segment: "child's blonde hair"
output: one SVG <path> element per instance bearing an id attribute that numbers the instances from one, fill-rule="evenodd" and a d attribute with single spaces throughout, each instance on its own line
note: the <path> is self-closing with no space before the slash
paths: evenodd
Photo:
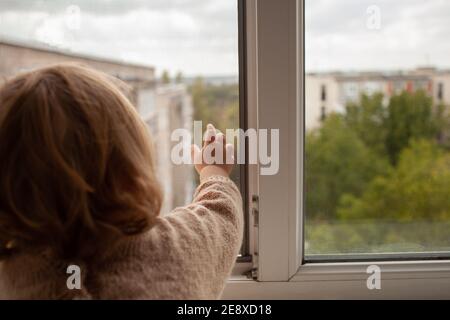
<path id="1" fill-rule="evenodd" d="M 0 254 L 4 255 L 15 252 L 45 247 L 69 258 L 90 257 L 116 234 L 137 234 L 150 227 L 160 210 L 162 199 L 161 189 L 155 176 L 151 145 L 146 127 L 132 105 L 120 90 L 115 80 L 106 75 L 83 66 L 68 64 L 62 64 L 33 71 L 16 77 L 6 82 L 0 89 Z"/>

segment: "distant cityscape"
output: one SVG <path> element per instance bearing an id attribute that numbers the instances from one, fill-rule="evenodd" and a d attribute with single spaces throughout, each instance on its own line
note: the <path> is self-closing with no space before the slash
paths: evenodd
<path id="1" fill-rule="evenodd" d="M 170 137 L 172 131 L 177 128 L 191 128 L 194 114 L 194 108 L 188 87 L 196 81 L 197 77 L 184 77 L 181 83 L 171 82 L 164 84 L 156 76 L 155 68 L 147 65 L 130 64 L 122 61 L 80 54 L 36 43 L 26 43 L 0 38 L 0 82 L 21 72 L 61 62 L 77 62 L 87 65 L 121 79 L 130 86 L 129 98 L 134 104 L 151 131 L 156 144 L 158 170 L 165 193 L 164 210 L 185 204 L 193 194 L 193 173 L 190 167 L 173 165 L 170 160 L 170 152 L 172 144 Z M 344 112 L 347 104 L 351 102 L 356 103 L 362 94 L 370 95 L 379 92 L 383 94 L 386 104 L 390 97 L 403 91 L 414 91 L 420 89 L 428 93 L 436 104 L 450 105 L 450 71 L 428 66 L 414 69 L 395 72 L 334 72 L 306 73 L 305 81 L 306 130 L 311 130 L 319 127 L 328 114 L 336 112 Z M 210 76 L 202 77 L 204 84 L 214 86 L 239 84 L 239 76 Z"/>
<path id="2" fill-rule="evenodd" d="M 238 84 L 239 82 L 239 78 L 236 74 L 236 76 L 207 76 L 201 77 L 205 84 L 210 85 L 216 86 L 225 85 L 229 85 Z M 194 83 L 198 78 L 199 77 L 186 77 L 183 82 L 188 85 L 190 85 Z"/>
<path id="3" fill-rule="evenodd" d="M 424 90 L 433 100 L 435 104 L 450 105 L 450 70 L 441 70 L 431 66 L 419 67 L 413 70 L 409 70 L 394 72 L 338 72 L 308 73 L 305 77 L 305 95 L 306 115 L 305 124 L 307 131 L 318 127 L 323 119 L 329 114 L 335 112 L 341 112 L 345 111 L 345 107 L 349 102 L 357 103 L 362 94 L 371 95 L 378 92 L 383 94 L 384 102 L 388 103 L 390 97 L 403 91 L 412 92 L 416 90 Z"/>
<path id="4" fill-rule="evenodd" d="M 130 92 L 125 92 L 136 107 L 152 134 L 156 149 L 156 158 L 158 169 L 158 175 L 164 190 L 164 200 L 162 212 L 168 212 L 174 207 L 183 205 L 191 199 L 193 192 L 193 170 L 188 166 L 176 166 L 170 161 L 171 139 L 171 132 L 177 128 L 184 128 L 191 129 L 193 109 L 190 96 L 187 91 L 186 84 L 160 84 L 155 75 L 155 71 L 153 67 L 128 63 L 121 61 L 80 54 L 36 43 L 26 43 L 0 38 L 0 83 L 5 80 L 19 73 L 57 63 L 70 62 L 80 63 L 111 75 L 120 79 L 130 86 Z"/>

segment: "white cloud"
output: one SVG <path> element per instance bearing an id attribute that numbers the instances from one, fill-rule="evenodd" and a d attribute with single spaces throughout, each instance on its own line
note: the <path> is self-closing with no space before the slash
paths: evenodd
<path id="1" fill-rule="evenodd" d="M 306 0 L 306 66 L 308 70 L 330 70 L 393 69 L 412 68 L 426 64 L 433 64 L 439 67 L 450 68 L 450 43 L 447 39 L 450 32 L 450 22 L 447 17 L 450 10 L 450 1 L 440 0 L 398 0 L 394 1 L 384 0 Z M 366 26 L 367 15 L 366 10 L 369 5 L 378 5 L 381 11 L 381 30 L 369 30 Z"/>
<path id="2" fill-rule="evenodd" d="M 0 34 L 23 39 L 37 39 L 52 42 L 76 51 L 110 57 L 120 58 L 156 66 L 158 70 L 168 69 L 173 73 L 180 70 L 187 74 L 236 74 L 238 66 L 237 4 L 235 0 L 72 0 L 47 1 L 37 0 L 1 0 L 0 5 Z M 307 70 L 331 70 L 392 69 L 411 68 L 428 63 L 441 67 L 450 67 L 450 43 L 447 39 L 450 32 L 450 21 L 447 16 L 450 11 L 450 0 L 306 0 L 306 58 Z M 80 30 L 68 30 L 64 22 L 67 6 L 77 4 L 82 12 Z M 366 27 L 367 9 L 372 4 L 381 8 L 381 30 L 370 30 Z"/>
<path id="3" fill-rule="evenodd" d="M 125 59 L 134 62 L 157 66 L 157 70 L 167 69 L 173 73 L 180 71 L 189 75 L 237 74 L 238 67 L 237 2 L 226 0 L 106 0 L 94 1 L 82 0 L 70 1 L 62 0 L 57 2 L 22 0 L 17 1 L 3 0 L 0 4 L 0 35 L 22 39 L 43 41 L 78 52 L 108 57 Z M 68 5 L 78 5 L 81 10 L 81 21 L 79 30 L 69 30 L 65 22 Z"/>

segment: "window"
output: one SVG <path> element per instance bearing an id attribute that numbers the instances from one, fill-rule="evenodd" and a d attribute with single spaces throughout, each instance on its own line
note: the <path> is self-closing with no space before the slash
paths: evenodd
<path id="1" fill-rule="evenodd" d="M 438 82 L 438 87 L 437 100 L 439 101 L 443 101 L 444 95 L 444 85 L 441 81 L 439 84 Z"/>
<path id="2" fill-rule="evenodd" d="M 352 81 L 346 80 L 345 79 L 343 80 L 342 89 L 345 102 L 352 101 L 353 101 L 358 98 L 358 84 Z"/>
<path id="3" fill-rule="evenodd" d="M 381 1 L 352 1 L 336 2 L 305 0 L 305 35 L 305 67 L 307 73 L 326 75 L 336 84 L 351 77 L 348 87 L 341 88 L 349 98 L 342 112 L 331 113 L 320 126 L 306 132 L 305 159 L 305 261 L 322 261 L 381 259 L 400 259 L 418 257 L 450 257 L 450 194 L 450 166 L 449 140 L 438 139 L 442 132 L 450 131 L 450 123 L 444 112 L 437 105 L 442 102 L 447 110 L 450 102 L 443 100 L 441 83 L 437 83 L 438 99 L 434 102 L 432 94 L 420 85 L 439 77 L 450 78 L 450 73 L 444 70 L 450 63 L 443 40 L 437 35 L 426 37 L 426 31 L 436 27 L 444 33 L 450 31 L 450 25 L 440 20 L 439 13 L 446 5 L 439 1 L 429 1 L 426 13 L 420 9 L 423 4 L 397 0 L 395 5 Z M 384 13 L 378 29 L 365 24 L 378 17 L 366 12 L 366 8 L 374 8 Z M 433 47 L 433 68 L 420 68 L 427 48 Z M 392 81 L 397 90 L 384 104 L 382 99 L 390 93 L 384 90 Z M 412 44 L 404 35 L 413 32 L 418 36 Z M 403 51 L 414 47 L 414 53 L 405 56 Z M 309 113 L 314 105 L 307 105 L 304 112 Z M 353 10 L 339 10 L 344 6 Z M 414 32 L 408 28 L 414 24 Z M 332 105 L 339 102 L 330 100 Z M 415 12 L 407 16 L 405 12 Z M 379 79 L 375 83 L 369 79 Z M 391 46 L 393 40 L 397 45 Z"/>
<path id="4" fill-rule="evenodd" d="M 321 87 L 321 101 L 324 102 L 325 102 L 327 98 L 326 91 L 326 87 L 327 86 L 323 85 Z"/>
<path id="5" fill-rule="evenodd" d="M 446 117 L 441 116 L 442 104 L 436 106 L 430 97 L 447 78 L 446 71 L 450 65 L 441 35 L 449 34 L 444 19 L 434 19 L 436 12 L 448 12 L 447 3 L 433 0 L 421 9 L 421 2 L 344 0 L 340 1 L 306 0 L 239 0 L 239 15 L 235 1 L 205 0 L 152 2 L 110 0 L 107 6 L 79 0 L 54 4 L 48 2 L 0 1 L 0 77 L 7 77 L 49 60 L 41 58 L 20 60 L 15 51 L 26 45 L 28 50 L 57 59 L 81 59 L 96 67 L 110 72 L 135 86 L 133 99 L 159 143 L 160 154 L 168 154 L 170 147 L 169 133 L 172 128 L 192 124 L 192 119 L 225 123 L 233 127 L 280 130 L 279 171 L 276 175 L 261 176 L 257 165 L 244 166 L 234 173 L 244 195 L 248 223 L 243 255 L 252 254 L 252 259 L 238 259 L 237 271 L 226 288 L 224 298 L 264 299 L 283 298 L 412 298 L 449 297 L 450 281 L 448 195 L 448 126 L 438 132 Z M 167 179 L 166 192 L 177 190 L 168 206 L 185 202 L 193 187 L 192 173 L 178 166 L 187 179 Z M 375 263 L 382 269 L 382 291 L 368 291 L 366 268 Z M 431 47 L 434 67 L 418 68 Z M 400 134 L 405 115 L 408 119 L 408 131 L 414 138 Z M 173 178 L 171 166 L 161 167 L 162 175 Z M 414 83 L 412 92 L 404 92 L 408 82 Z M 419 91 L 419 83 L 427 83 L 426 93 Z M 381 24 L 377 23 L 377 8 L 381 9 Z M 442 102 L 447 103 L 442 89 Z M 323 123 L 318 120 L 327 113 Z M 95 41 L 99 35 L 104 41 Z"/>
<path id="6" fill-rule="evenodd" d="M 224 298 L 259 299 L 413 298 L 450 298 L 450 264 L 445 245 L 437 252 L 438 246 L 431 238 L 445 241 L 449 228 L 424 228 L 424 219 L 415 219 L 417 235 L 412 241 L 429 236 L 428 248 L 419 252 L 409 251 L 403 239 L 388 237 L 395 245 L 378 246 L 375 241 L 366 243 L 354 235 L 359 234 L 366 238 L 377 235 L 373 228 L 383 231 L 385 219 L 373 219 L 364 226 L 353 220 L 347 221 L 347 226 L 330 232 L 331 219 L 325 215 L 320 218 L 310 216 L 312 196 L 321 194 L 310 192 L 312 177 L 319 185 L 321 181 L 310 174 L 308 159 L 310 155 L 310 130 L 316 131 L 314 138 L 320 139 L 323 134 L 338 139 L 359 136 L 347 130 L 348 124 L 339 122 L 350 108 L 357 115 L 356 119 L 366 119 L 376 133 L 366 138 L 378 137 L 380 132 L 374 129 L 386 124 L 372 114 L 360 114 L 360 100 L 367 104 L 367 109 L 385 114 L 392 96 L 403 94 L 408 81 L 427 83 L 426 91 L 430 94 L 445 72 L 439 70 L 433 75 L 433 68 L 411 69 L 411 74 L 401 75 L 397 67 L 406 64 L 406 54 L 400 55 L 401 46 L 394 45 L 404 38 L 386 41 L 387 34 L 375 28 L 371 19 L 369 25 L 374 34 L 366 34 L 366 18 L 377 9 L 363 2 L 346 0 L 341 2 L 303 0 L 246 0 L 246 66 L 248 118 L 249 127 L 280 129 L 280 166 L 278 174 L 271 176 L 259 175 L 258 167 L 249 166 L 249 196 L 253 196 L 251 223 L 251 251 L 254 255 L 252 277 L 258 281 L 241 277 L 231 279 L 225 291 Z M 336 148 L 333 143 L 319 145 L 322 150 L 330 150 L 331 159 L 338 165 L 341 158 L 350 158 L 364 144 L 360 143 L 348 149 Z M 330 130 L 325 133 L 319 119 L 321 111 L 321 85 L 327 81 L 327 122 L 337 122 L 339 130 Z M 368 290 L 368 267 L 373 265 L 379 266 L 382 273 L 382 290 Z M 371 59 L 361 53 L 364 48 L 371 55 L 373 40 L 386 44 L 382 53 Z M 395 220 L 390 227 L 404 234 L 413 228 L 413 222 Z M 375 1 L 384 9 L 382 16 L 411 3 L 406 1 L 395 4 Z M 424 111 L 427 104 L 415 97 L 402 96 L 399 100 L 413 101 L 414 108 Z M 440 41 L 434 46 L 417 46 L 435 48 L 445 68 L 446 54 Z M 358 40 L 355 48 L 339 44 L 347 38 L 356 35 Z M 442 13 L 444 3 L 435 1 L 427 9 Z M 368 163 L 360 160 L 354 162 L 348 160 L 348 167 L 360 168 Z M 355 176 L 338 176 L 338 170 L 329 170 L 323 178 L 333 175 L 345 180 Z M 352 68 L 337 68 L 336 60 L 351 62 Z M 372 61 L 380 67 L 374 70 L 361 67 Z M 313 228 L 321 224 L 327 229 L 312 235 Z M 397 19 L 398 23 L 392 31 L 409 22 Z M 424 11 L 416 8 L 407 12 L 418 14 Z M 428 30 L 421 25 L 425 19 L 419 19 L 419 30 Z M 352 99 L 344 100 L 346 87 Z M 320 158 L 312 165 L 321 166 L 324 161 Z M 428 95 L 421 93 L 423 101 L 429 101 Z M 387 90 L 385 95 L 379 96 L 379 90 Z M 363 28 L 358 30 L 357 23 L 362 23 Z M 392 196 L 405 195 L 392 192 Z M 338 22 L 327 20 L 330 16 Z M 323 202 L 330 209 L 330 202 Z M 314 237 L 321 240 L 311 242 Z M 329 29 L 337 31 L 330 34 Z"/>
<path id="7" fill-rule="evenodd" d="M 166 212 L 191 200 L 197 182 L 193 167 L 189 165 L 174 165 L 170 158 L 172 146 L 176 143 L 170 140 L 174 129 L 185 128 L 192 131 L 193 121 L 202 121 L 205 129 L 208 122 L 214 123 L 220 130 L 239 128 L 244 120 L 240 115 L 238 7 L 237 1 L 138 1 L 119 0 L 107 1 L 49 1 L 8 0 L 0 2 L 0 81 L 24 71 L 66 61 L 79 62 L 119 78 L 132 87 L 129 96 L 149 128 L 156 143 L 158 172 L 164 191 L 164 202 L 162 212 Z M 231 176 L 245 194 L 245 177 L 243 168 L 236 168 Z"/>
<path id="8" fill-rule="evenodd" d="M 320 119 L 322 122 L 325 121 L 326 117 L 326 109 L 323 105 L 321 108 L 321 114 Z"/>

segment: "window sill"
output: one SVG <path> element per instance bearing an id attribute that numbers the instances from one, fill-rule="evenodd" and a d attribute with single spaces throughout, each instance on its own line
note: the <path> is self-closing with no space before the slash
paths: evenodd
<path id="1" fill-rule="evenodd" d="M 290 280 L 294 282 L 315 281 L 327 281 L 360 280 L 367 280 L 369 275 L 366 271 L 368 266 L 375 265 L 379 266 L 381 270 L 381 278 L 384 280 L 409 279 L 431 279 L 450 278 L 450 260 L 441 260 L 439 261 L 431 260 L 429 261 L 394 261 L 364 262 L 332 263 L 309 263 L 301 266 L 296 274 Z"/>
<path id="2" fill-rule="evenodd" d="M 295 276 L 286 282 L 260 282 L 251 280 L 244 277 L 231 277 L 224 291 L 223 299 L 339 299 L 450 299 L 450 260 L 444 261 L 419 261 L 397 262 L 382 262 L 374 263 L 381 268 L 381 290 L 369 290 L 366 283 L 369 276 L 366 272 L 367 267 L 372 263 L 343 263 L 309 264 L 303 265 Z"/>

